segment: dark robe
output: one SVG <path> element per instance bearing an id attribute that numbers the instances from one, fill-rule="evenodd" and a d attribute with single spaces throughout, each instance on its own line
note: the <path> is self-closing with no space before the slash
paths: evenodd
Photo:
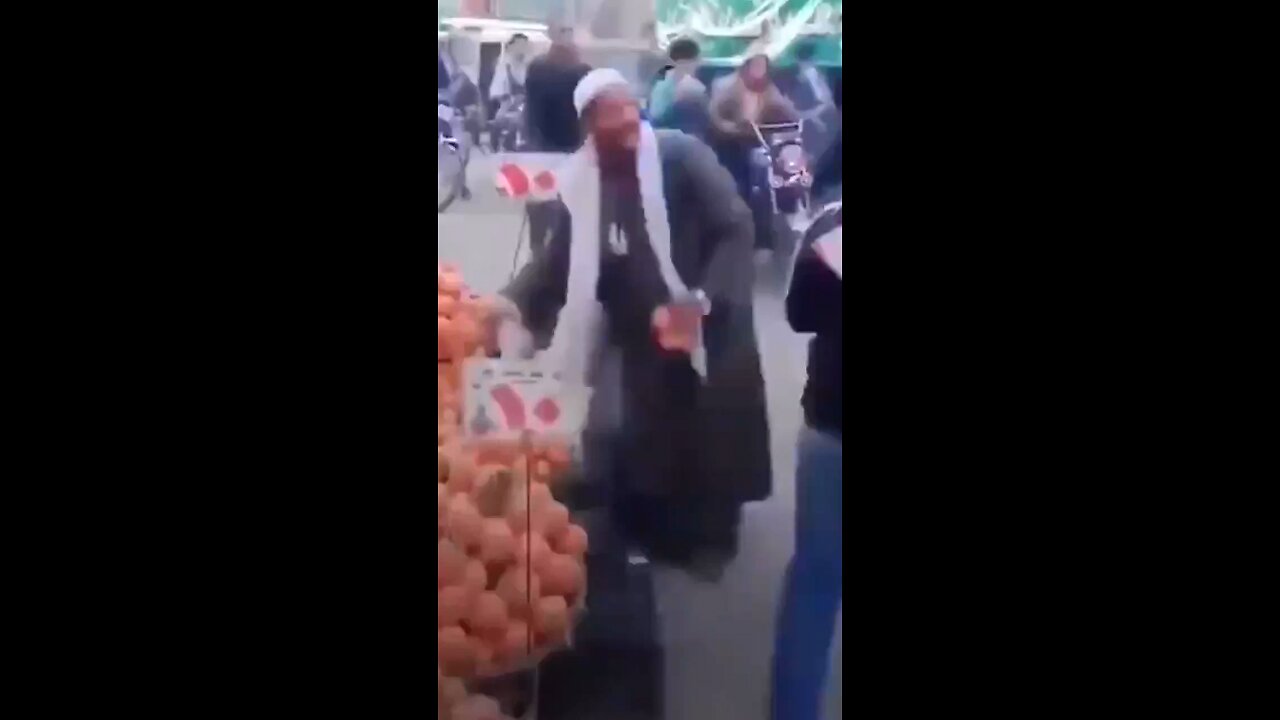
<path id="1" fill-rule="evenodd" d="M 710 297 L 713 309 L 703 325 L 708 367 L 705 383 L 695 374 L 687 354 L 662 351 L 649 328 L 652 310 L 670 300 L 645 231 L 637 184 L 602 178 L 601 229 L 601 269 L 596 291 L 608 321 L 608 344 L 620 359 L 620 429 L 614 436 L 617 459 L 612 465 L 625 475 L 622 489 L 633 497 L 663 502 L 665 522 L 675 522 L 667 510 L 684 512 L 690 532 L 696 526 L 732 531 L 740 503 L 767 498 L 771 490 L 770 448 L 763 381 L 753 322 L 753 230 L 750 212 L 735 190 L 734 182 L 705 144 L 680 132 L 657 130 L 671 234 L 673 264 L 688 288 L 700 288 Z M 504 293 L 516 303 L 541 348 L 549 344 L 558 314 L 566 299 L 571 223 L 564 205 L 555 205 L 559 216 L 548 247 L 525 267 Z M 610 240 L 617 225 L 626 244 L 625 254 L 617 252 Z M 597 397 L 612 390 L 597 384 Z M 591 423 L 600 422 L 597 403 Z M 607 371 L 596 376 L 607 382 Z"/>

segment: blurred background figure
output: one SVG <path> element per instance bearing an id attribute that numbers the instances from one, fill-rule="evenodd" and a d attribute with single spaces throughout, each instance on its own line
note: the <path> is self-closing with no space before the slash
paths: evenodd
<path id="1" fill-rule="evenodd" d="M 549 31 L 551 45 L 547 52 L 536 58 L 530 63 L 526 76 L 528 132 L 533 149 L 537 151 L 572 153 L 581 145 L 579 122 L 573 103 L 573 92 L 578 83 L 591 69 L 582 59 L 574 39 L 572 26 L 552 26 Z"/>
<path id="2" fill-rule="evenodd" d="M 522 144 L 518 140 L 525 132 L 526 82 L 529 63 L 530 46 L 528 37 L 522 33 L 514 33 L 507 43 L 495 68 L 489 90 L 489 96 L 494 120 L 490 129 L 490 148 L 495 152 L 501 149 L 516 150 Z"/>
<path id="3" fill-rule="evenodd" d="M 760 195 L 769 168 L 753 161 L 761 142 L 754 125 L 793 122 L 800 120 L 798 111 L 779 89 L 772 78 L 770 62 L 767 56 L 758 54 L 747 59 L 735 74 L 723 78 L 715 84 L 710 103 L 711 136 L 721 162 L 734 177 L 740 194 L 749 203 L 755 223 L 755 246 L 759 249 L 771 249 L 773 241 L 771 208 L 766 203 L 753 199 L 753 195 Z"/>
<path id="4" fill-rule="evenodd" d="M 816 45 L 809 40 L 799 44 L 795 53 L 797 67 L 788 94 L 801 116 L 805 120 L 804 141 L 806 149 L 811 157 L 821 159 L 835 141 L 841 122 L 833 92 L 824 73 L 815 65 Z"/>
<path id="5" fill-rule="evenodd" d="M 645 23 L 640 34 L 640 40 L 647 46 L 641 51 L 636 63 L 639 87 L 643 87 L 645 98 L 651 96 L 652 88 L 661 77 L 665 70 L 670 67 L 668 53 L 663 51 L 658 34 L 657 22 L 650 21 Z"/>
<path id="6" fill-rule="evenodd" d="M 842 598 L 842 352 L 842 202 L 826 207 L 804 236 L 786 302 L 787 317 L 795 332 L 816 333 L 810 345 L 807 382 L 802 399 L 805 422 L 797 445 L 795 551 L 785 578 L 775 637 L 771 719 L 776 720 L 819 720 L 831 643 Z"/>
<path id="7" fill-rule="evenodd" d="M 444 50 L 440 55 L 442 70 L 441 79 L 447 78 L 447 87 L 441 94 L 444 100 L 456 110 L 461 119 L 461 127 L 451 128 L 454 134 L 468 133 L 472 139 L 469 147 L 478 147 L 484 124 L 484 110 L 477 80 L 480 72 L 480 44 L 473 30 L 455 29 L 450 31 Z M 462 200 L 470 200 L 471 194 L 464 170 L 459 177 L 460 186 L 459 193 Z"/>
<path id="8" fill-rule="evenodd" d="M 816 47 L 812 42 L 807 41 L 798 45 L 795 54 L 797 63 L 796 81 L 791 94 L 791 98 L 798 109 L 807 120 L 815 120 L 829 124 L 829 115 L 824 117 L 829 111 L 834 110 L 834 99 L 826 78 L 814 62 Z"/>
<path id="9" fill-rule="evenodd" d="M 463 113 L 466 118 L 467 131 L 471 133 L 474 145 L 479 143 L 483 113 L 478 83 L 480 72 L 480 43 L 469 30 L 455 29 L 450 31 L 441 59 L 449 81 L 447 92 L 447 98 L 452 105 Z"/>
<path id="10" fill-rule="evenodd" d="M 826 147 L 825 151 L 814 155 L 815 159 L 815 174 L 814 197 L 820 203 L 830 202 L 841 193 L 842 181 L 842 164 L 843 106 L 842 102 L 843 76 L 842 73 L 833 89 L 833 101 L 835 108 L 835 116 L 838 120 L 833 132 L 830 145 Z"/>
<path id="11" fill-rule="evenodd" d="M 499 60 L 490 85 L 489 94 L 491 100 L 499 103 L 510 96 L 524 94 L 526 78 L 530 60 L 529 55 L 530 47 L 528 37 L 522 33 L 514 33 L 507 43 Z"/>
<path id="12" fill-rule="evenodd" d="M 591 70 L 582 60 L 575 43 L 572 26 L 560 25 L 549 28 L 549 35 L 552 43 L 547 52 L 532 61 L 526 75 L 526 112 L 527 136 L 531 150 L 542 152 L 572 153 L 581 146 L 580 122 L 573 100 L 573 93 L 579 81 Z M 528 203 L 528 212 L 531 252 L 536 256 L 542 252 L 556 216 L 555 205 L 548 203 Z"/>
<path id="13" fill-rule="evenodd" d="M 681 130 L 697 137 L 705 139 L 709 121 L 707 88 L 696 76 L 700 59 L 700 48 L 693 39 L 681 38 L 672 42 L 669 50 L 670 68 L 655 85 L 652 91 L 649 104 L 649 116 L 655 126 Z"/>

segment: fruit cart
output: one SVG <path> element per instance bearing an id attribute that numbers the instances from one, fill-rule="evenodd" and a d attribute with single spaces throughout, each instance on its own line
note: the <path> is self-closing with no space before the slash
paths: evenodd
<path id="1" fill-rule="evenodd" d="M 577 481 L 580 450 L 550 431 L 561 419 L 560 410 L 547 404 L 532 371 L 517 363 L 488 360 L 485 328 L 495 310 L 491 300 L 470 292 L 455 267 L 438 266 L 438 720 L 574 720 L 578 718 L 660 718 L 660 658 L 656 650 L 651 581 L 645 564 L 629 562 L 624 548 L 613 537 L 607 515 Z"/>

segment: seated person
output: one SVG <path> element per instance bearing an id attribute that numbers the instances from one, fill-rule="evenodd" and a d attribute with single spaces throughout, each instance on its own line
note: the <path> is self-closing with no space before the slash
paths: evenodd
<path id="1" fill-rule="evenodd" d="M 794 106 L 781 92 L 771 78 L 769 61 L 766 55 L 758 54 L 748 59 L 736 73 L 717 82 L 710 103 L 710 140 L 722 163 L 734 177 L 740 194 L 751 206 L 755 219 L 757 249 L 769 248 L 773 243 L 766 209 L 759 202 L 752 202 L 752 178 L 756 177 L 758 183 L 764 169 L 752 163 L 753 152 L 762 146 L 753 125 L 795 122 L 800 117 Z"/>
<path id="2" fill-rule="evenodd" d="M 759 54 L 748 59 L 737 73 L 720 81 L 713 92 L 710 104 L 711 136 L 720 153 L 721 160 L 734 176 L 744 197 L 749 196 L 749 152 L 760 144 L 752 125 L 798 121 L 800 116 L 795 108 L 776 86 L 770 75 L 770 65 L 767 56 Z"/>

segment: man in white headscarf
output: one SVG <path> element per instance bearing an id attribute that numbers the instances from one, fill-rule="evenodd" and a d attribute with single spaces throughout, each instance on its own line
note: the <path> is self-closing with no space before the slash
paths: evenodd
<path id="1" fill-rule="evenodd" d="M 561 363 L 568 378 L 581 377 L 595 387 L 592 428 L 599 432 L 605 414 L 617 419 L 608 435 L 609 462 L 587 460 L 589 475 L 604 475 L 615 484 L 615 516 L 632 541 L 656 557 L 675 562 L 725 561 L 734 554 L 741 503 L 766 498 L 771 490 L 769 443 L 763 383 L 752 318 L 753 232 L 750 212 L 735 190 L 734 181 L 705 143 L 678 131 L 656 130 L 640 120 L 639 109 L 627 81 L 615 70 L 601 69 L 587 74 L 575 89 L 574 100 L 587 139 L 559 171 L 562 203 L 550 242 L 504 291 L 535 338 Z"/>

